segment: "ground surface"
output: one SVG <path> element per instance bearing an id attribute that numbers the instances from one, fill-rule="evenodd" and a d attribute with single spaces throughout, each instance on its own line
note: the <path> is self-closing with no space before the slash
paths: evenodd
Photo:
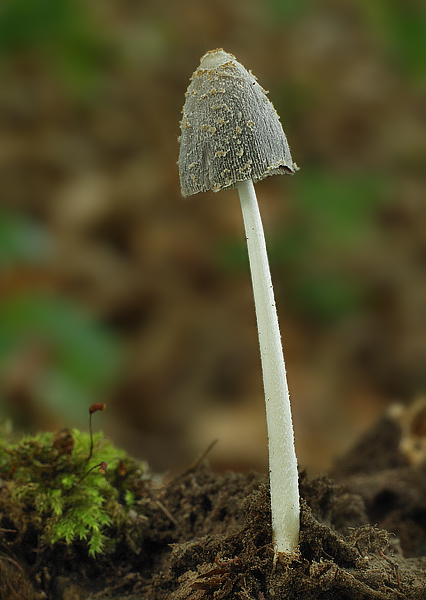
<path id="1" fill-rule="evenodd" d="M 399 430 L 389 419 L 383 419 L 337 466 L 334 474 L 341 486 L 324 476 L 311 480 L 301 473 L 301 522 L 300 555 L 288 557 L 274 567 L 271 536 L 268 482 L 266 476 L 257 474 L 213 473 L 203 461 L 176 477 L 159 485 L 146 481 L 141 526 L 145 531 L 142 546 L 132 551 L 124 544 L 107 558 L 89 559 L 83 548 L 78 546 L 37 551 L 37 541 L 26 535 L 16 537 L 4 530 L 0 563 L 1 597 L 7 600 L 34 600 L 46 597 L 53 600 L 101 599 L 122 600 L 194 600 L 215 599 L 262 600 L 303 598 L 309 600 L 426 599 L 426 503 L 424 467 L 410 467 L 398 448 Z M 1 526 L 5 529 L 11 528 L 3 505 Z"/>

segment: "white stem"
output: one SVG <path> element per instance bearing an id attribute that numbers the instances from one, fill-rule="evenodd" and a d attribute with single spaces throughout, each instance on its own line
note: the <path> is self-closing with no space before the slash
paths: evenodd
<path id="1" fill-rule="evenodd" d="M 263 374 L 269 447 L 269 465 L 273 540 L 275 553 L 292 552 L 297 549 L 299 537 L 299 504 L 298 475 L 290 404 L 282 346 L 262 223 L 252 179 L 237 184 L 241 205 L 247 241 L 258 329 Z"/>

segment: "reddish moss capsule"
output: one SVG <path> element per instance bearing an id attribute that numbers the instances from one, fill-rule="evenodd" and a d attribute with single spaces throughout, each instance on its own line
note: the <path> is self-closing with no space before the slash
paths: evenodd
<path id="1" fill-rule="evenodd" d="M 89 409 L 90 414 L 94 414 L 93 413 L 98 411 L 102 411 L 106 408 L 106 404 L 104 403 L 95 403 L 91 405 Z"/>
<path id="2" fill-rule="evenodd" d="M 103 461 L 102 461 L 99 466 L 99 473 L 104 474 L 106 473 L 108 466 L 107 462 Z"/>

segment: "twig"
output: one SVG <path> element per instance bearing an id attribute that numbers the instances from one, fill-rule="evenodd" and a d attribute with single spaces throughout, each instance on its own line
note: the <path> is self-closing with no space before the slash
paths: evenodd
<path id="1" fill-rule="evenodd" d="M 159 508 L 161 509 L 166 516 L 173 524 L 176 528 L 176 529 L 180 530 L 181 528 L 178 522 L 177 521 L 170 512 L 160 500 L 156 499 L 154 499 Z"/>
<path id="2" fill-rule="evenodd" d="M 4 555 L 1 555 L 0 553 L 0 560 L 3 560 L 9 562 L 15 566 L 16 567 L 23 573 L 24 573 L 24 570 L 20 564 L 18 563 L 13 559 Z"/>
<path id="3" fill-rule="evenodd" d="M 192 472 L 197 470 L 200 465 L 206 457 L 211 451 L 218 441 L 218 439 L 214 439 L 202 453 L 198 455 L 198 456 L 189 466 L 182 474 L 182 476 L 186 475 Z"/>

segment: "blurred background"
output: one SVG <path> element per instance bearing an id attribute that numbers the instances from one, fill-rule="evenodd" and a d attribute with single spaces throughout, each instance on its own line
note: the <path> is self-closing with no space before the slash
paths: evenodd
<path id="1" fill-rule="evenodd" d="M 326 469 L 395 401 L 407 404 L 426 389 L 426 5 L 420 0 L 99 0 L 2 0 L 0 7 L 0 426 L 3 434 L 71 426 L 88 427 L 88 408 L 92 402 L 107 402 L 107 411 L 94 415 L 94 429 L 101 429 L 132 454 L 148 460 L 155 471 L 182 469 L 215 438 L 220 439 L 210 456 L 214 469 L 267 469 L 267 442 L 257 332 L 240 207 L 235 190 L 181 199 L 177 166 L 180 113 L 189 79 L 205 51 L 222 46 L 257 76 L 278 111 L 300 171 L 293 177 L 272 177 L 257 185 L 272 269 L 292 401 L 299 464 L 313 474 Z"/>

